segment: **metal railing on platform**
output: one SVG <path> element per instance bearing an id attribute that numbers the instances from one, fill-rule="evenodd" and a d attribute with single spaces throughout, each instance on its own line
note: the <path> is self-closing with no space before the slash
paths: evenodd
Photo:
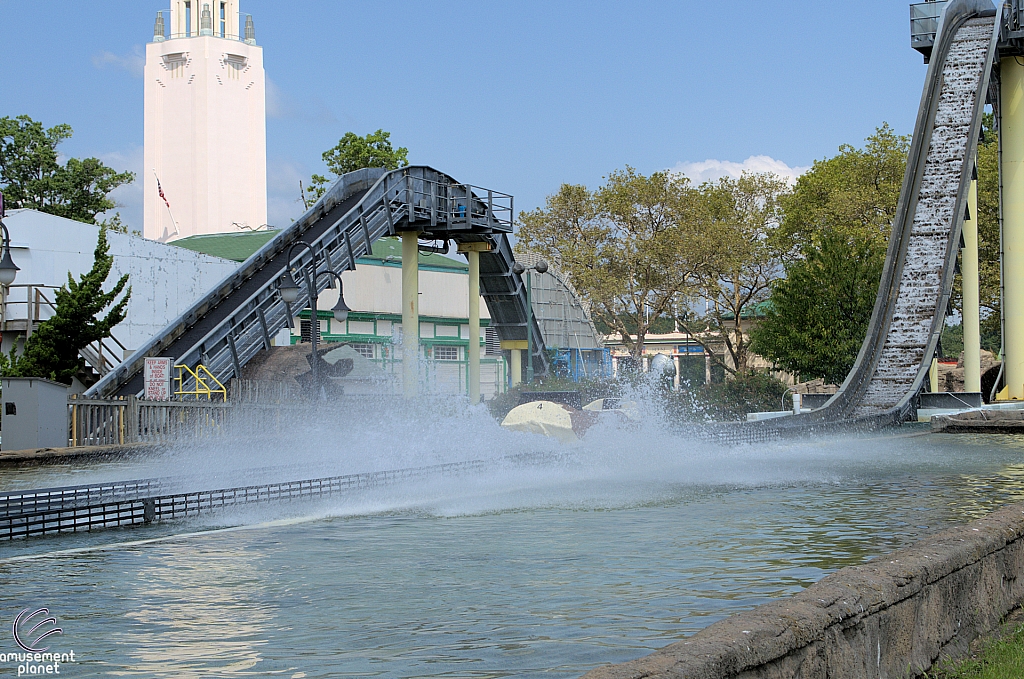
<path id="1" fill-rule="evenodd" d="M 13 539 L 60 532 L 88 531 L 100 528 L 149 523 L 195 516 L 222 508 L 244 504 L 322 498 L 349 491 L 378 487 L 401 481 L 424 477 L 478 471 L 503 464 L 551 461 L 552 455 L 527 453 L 493 460 L 473 460 L 404 469 L 378 471 L 274 483 L 266 483 L 212 490 L 176 492 L 170 489 L 171 480 L 151 479 L 102 485 L 33 490 L 0 495 L 0 539 Z"/>

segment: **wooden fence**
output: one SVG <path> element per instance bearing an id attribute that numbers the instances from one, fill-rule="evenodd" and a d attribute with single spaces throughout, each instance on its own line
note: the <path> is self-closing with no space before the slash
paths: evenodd
<path id="1" fill-rule="evenodd" d="M 141 443 L 163 443 L 185 438 L 216 436 L 222 432 L 234 404 L 211 402 L 148 402 L 131 397 L 121 400 L 103 400 L 70 397 L 68 401 L 69 446 L 123 445 Z"/>
<path id="2" fill-rule="evenodd" d="M 238 423 L 240 429 L 250 433 L 260 430 L 278 430 L 283 421 L 287 421 L 290 408 L 304 409 L 304 396 L 297 388 L 274 382 L 232 380 L 230 384 L 230 399 L 226 402 L 199 400 L 175 401 L 145 401 L 132 396 L 115 399 L 94 399 L 73 395 L 68 397 L 68 412 L 69 446 L 127 445 L 141 443 L 165 443 L 182 439 L 217 436 L 225 433 L 232 423 Z"/>

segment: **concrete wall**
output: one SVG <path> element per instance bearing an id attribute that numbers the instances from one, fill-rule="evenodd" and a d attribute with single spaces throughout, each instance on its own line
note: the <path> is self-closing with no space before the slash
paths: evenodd
<path id="1" fill-rule="evenodd" d="M 792 597 L 775 601 L 718 622 L 693 636 L 636 661 L 600 668 L 585 675 L 590 679 L 667 678 L 707 679 L 725 677 L 743 679 L 824 678 L 835 679 L 852 678 L 891 679 L 922 674 L 942 655 L 961 654 L 973 639 L 998 625 L 1000 618 L 1022 602 L 1024 591 L 1024 505 L 1012 505 L 966 526 L 952 529 L 861 565 L 842 569 Z"/>
<path id="2" fill-rule="evenodd" d="M 137 348 L 187 309 L 198 298 L 236 268 L 238 263 L 145 239 L 140 236 L 108 232 L 107 237 L 114 263 L 107 281 L 108 288 L 127 272 L 132 290 L 125 321 L 114 328 L 113 335 L 129 349 Z M 7 320 L 25 320 L 28 309 L 25 303 L 26 289 L 22 285 L 60 286 L 66 284 L 69 271 L 77 278 L 92 268 L 99 227 L 31 210 L 12 210 L 4 220 L 11 233 L 13 258 L 20 270 L 10 293 Z M 8 351 L 14 333 L 4 337 L 4 352 Z M 40 318 L 48 318 L 52 313 L 43 307 Z M 45 295 L 53 302 L 53 290 L 46 290 Z"/>
<path id="3" fill-rule="evenodd" d="M 387 265 L 359 264 L 355 270 L 342 272 L 342 277 L 346 302 L 351 309 L 359 311 L 402 314 L 401 291 L 401 265 Z M 457 269 L 442 271 L 426 270 L 421 268 L 419 274 L 420 305 L 419 312 L 421 316 L 432 316 L 464 319 L 468 317 L 468 273 Z M 337 290 L 328 289 L 320 294 L 319 304 L 320 309 L 329 309 L 337 302 Z M 490 318 L 485 301 L 481 296 L 480 310 L 481 318 Z"/>

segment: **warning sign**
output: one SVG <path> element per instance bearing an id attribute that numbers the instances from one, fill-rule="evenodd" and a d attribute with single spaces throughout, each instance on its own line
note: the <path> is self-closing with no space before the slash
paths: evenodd
<path id="1" fill-rule="evenodd" d="M 144 371 L 144 399 L 154 401 L 168 401 L 171 397 L 171 380 L 172 358 L 145 358 Z"/>

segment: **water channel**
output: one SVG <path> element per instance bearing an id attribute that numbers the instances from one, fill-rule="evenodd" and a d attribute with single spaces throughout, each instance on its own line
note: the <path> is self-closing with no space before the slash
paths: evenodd
<path id="1" fill-rule="evenodd" d="M 935 435 L 907 426 L 898 435 L 801 441 L 725 448 L 659 431 L 592 431 L 583 445 L 567 449 L 535 436 L 501 431 L 483 413 L 456 420 L 438 417 L 429 428 L 396 419 L 351 423 L 344 430 L 323 426 L 311 440 L 295 432 L 288 455 L 278 443 L 204 443 L 141 460 L 0 470 L 0 490 L 161 475 L 187 468 L 206 487 L 276 464 L 279 474 L 308 478 L 299 472 L 352 471 L 505 455 L 526 449 L 552 452 L 549 462 L 512 466 L 499 464 L 479 473 L 416 480 L 323 501 L 249 507 L 183 522 L 0 542 L 0 620 L 5 628 L 24 607 L 47 606 L 64 630 L 53 650 L 74 649 L 77 661 L 62 673 L 72 676 L 204 677 L 265 675 L 295 677 L 575 677 L 598 665 L 636 658 L 729 615 L 798 591 L 838 568 L 862 561 L 1024 497 L 1024 437 Z M 0 653 L 16 650 L 4 635 Z"/>

